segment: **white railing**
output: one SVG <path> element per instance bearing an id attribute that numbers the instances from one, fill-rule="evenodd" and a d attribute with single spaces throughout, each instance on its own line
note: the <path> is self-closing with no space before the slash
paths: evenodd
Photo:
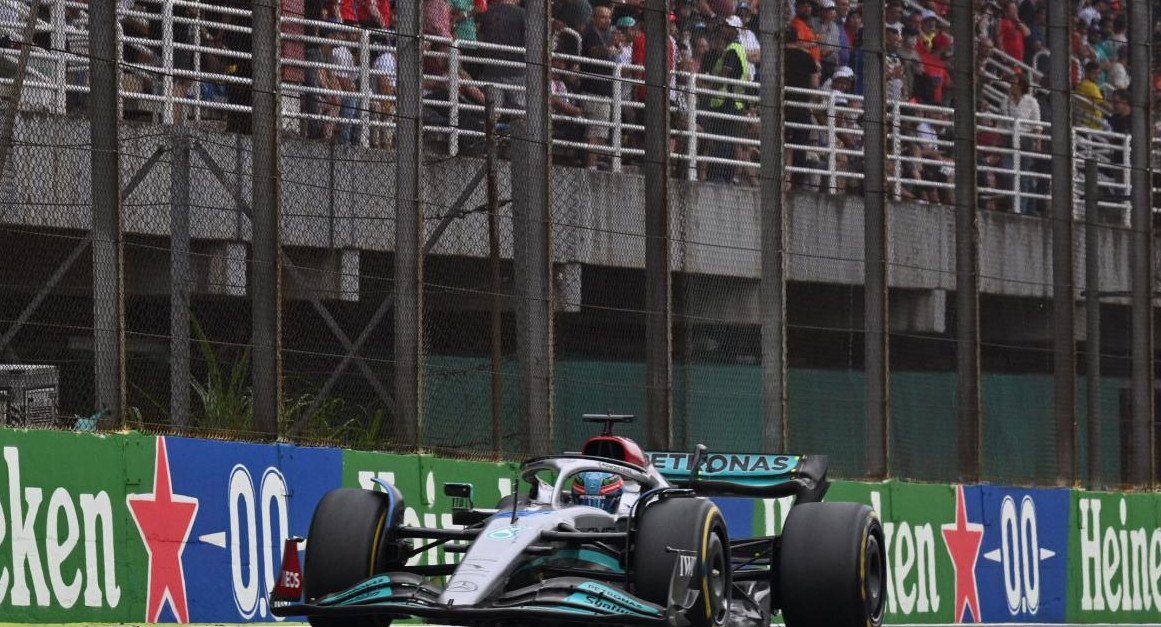
<path id="1" fill-rule="evenodd" d="M 245 68 L 251 58 L 240 43 L 249 37 L 248 11 L 184 0 L 139 0 L 134 9 L 120 11 L 124 64 L 119 92 L 123 111 L 166 123 L 213 120 L 250 110 L 243 95 L 250 83 Z M 332 135 L 363 146 L 388 146 L 394 127 L 394 76 L 375 61 L 394 52 L 386 33 L 289 16 L 283 17 L 284 128 Z M 755 179 L 761 145 L 757 138 L 758 84 L 678 71 L 671 73 L 672 155 L 690 180 L 736 176 L 743 181 Z M 483 139 L 484 89 L 520 93 L 523 86 L 479 79 L 498 69 L 522 68 L 523 49 L 425 36 L 424 110 L 426 135 L 453 156 Z M 796 184 L 835 194 L 858 186 L 862 178 L 862 100 L 861 96 L 787 88 L 787 172 Z M 889 188 L 895 199 L 949 201 L 954 188 L 952 109 L 897 102 L 889 106 L 887 149 Z M 637 98 L 643 67 L 560 55 L 555 75 L 565 81 L 609 75 L 612 97 L 570 92 L 571 103 L 607 103 L 611 117 L 552 115 L 558 127 L 605 130 L 606 142 L 595 143 L 559 135 L 553 142 L 556 149 L 598 153 L 605 167 L 621 172 L 643 158 L 640 115 L 645 105 Z M 1019 212 L 1039 212 L 1048 195 L 1050 157 L 1048 131 L 1040 124 L 1016 124 L 992 114 L 977 114 L 978 129 L 999 139 L 980 148 L 980 193 L 986 203 Z M 45 0 L 49 19 L 38 21 L 38 32 L 51 34 L 52 50 L 34 48 L 23 107 L 66 113 L 78 106 L 68 96 L 88 93 L 86 3 L 69 0 Z M 1114 197 L 1128 196 L 1129 137 L 1078 126 L 1073 133 L 1073 155 L 1092 154 L 1101 159 L 1101 185 Z M 729 113 L 706 106 L 726 88 L 745 106 Z M 20 31 L 26 12 L 0 12 L 0 30 Z M 334 49 L 341 44 L 351 52 L 355 67 L 338 66 Z M 498 113 L 508 119 L 522 115 L 521 109 L 500 107 Z M 18 50 L 0 48 L 0 55 L 14 61 Z M 1109 203 L 1110 208 L 1127 209 L 1127 202 Z M 988 66 L 1002 74 L 1001 63 Z M 18 0 L 0 0 L 24 8 Z"/>

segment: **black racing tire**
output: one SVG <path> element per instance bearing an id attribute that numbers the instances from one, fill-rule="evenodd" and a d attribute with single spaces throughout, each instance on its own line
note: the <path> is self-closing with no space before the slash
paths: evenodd
<path id="1" fill-rule="evenodd" d="M 701 591 L 696 603 L 686 614 L 692 627 L 721 627 L 728 622 L 732 589 L 728 535 L 724 519 L 716 506 L 707 499 L 681 497 L 661 500 L 648 506 L 639 515 L 636 534 L 630 557 L 630 591 L 644 600 L 666 607 L 669 601 L 669 586 L 678 555 L 666 549 L 671 548 L 692 551 L 697 555 L 696 570 L 691 585 Z"/>
<path id="2" fill-rule="evenodd" d="M 307 538 L 304 568 L 304 597 L 308 602 L 331 593 L 343 590 L 371 576 L 400 565 L 391 540 L 392 532 L 402 521 L 403 503 L 396 490 L 393 509 L 391 497 L 387 493 L 345 488 L 330 491 L 321 500 L 315 510 Z M 312 627 L 387 627 L 391 622 L 390 618 L 360 617 L 308 618 Z"/>
<path id="3" fill-rule="evenodd" d="M 882 625 L 886 600 L 886 570 L 885 545 L 881 523 L 872 508 L 856 503 L 804 503 L 792 507 L 783 528 L 780 557 L 777 573 L 778 597 L 787 627 L 878 627 Z"/>

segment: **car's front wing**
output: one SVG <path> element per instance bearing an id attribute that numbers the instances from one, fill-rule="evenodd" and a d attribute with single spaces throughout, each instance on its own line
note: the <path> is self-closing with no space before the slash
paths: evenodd
<path id="1" fill-rule="evenodd" d="M 274 603 L 273 613 L 278 616 L 329 616 L 374 615 L 407 616 L 428 619 L 448 624 L 462 624 L 483 621 L 514 620 L 545 620 L 587 622 L 604 619 L 617 624 L 678 624 L 682 622 L 672 620 L 674 612 L 640 599 L 621 589 L 605 583 L 576 577 L 553 578 L 535 585 L 504 593 L 494 598 L 485 606 L 457 606 L 441 603 L 439 587 L 412 573 L 394 572 L 374 576 L 343 591 L 316 599 L 309 603 Z"/>

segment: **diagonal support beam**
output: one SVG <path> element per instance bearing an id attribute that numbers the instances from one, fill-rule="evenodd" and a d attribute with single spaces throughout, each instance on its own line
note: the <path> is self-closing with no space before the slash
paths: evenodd
<path id="1" fill-rule="evenodd" d="M 240 191 L 230 184 L 226 173 L 200 143 L 195 142 L 191 145 L 193 150 L 222 186 L 231 196 L 237 206 L 247 218 L 252 218 L 250 205 L 242 195 Z"/>
<path id="2" fill-rule="evenodd" d="M 395 303 L 395 293 L 389 293 L 382 301 L 360 334 L 350 346 L 346 346 L 348 352 L 329 376 L 310 407 L 298 418 L 289 431 L 290 435 L 297 435 L 306 423 L 318 410 L 329 395 L 333 387 L 352 361 L 356 360 L 358 353 L 372 333 L 392 309 Z M 468 183 L 434 230 L 429 235 L 424 246 L 424 255 L 428 254 L 438 242 L 453 219 L 464 216 L 463 206 L 488 173 L 485 164 Z"/>
<path id="3" fill-rule="evenodd" d="M 394 413 L 395 407 L 394 400 L 377 378 L 364 359 L 357 355 L 357 351 L 346 334 L 328 310 L 322 303 L 313 289 L 311 289 L 303 279 L 299 270 L 293 263 L 288 254 L 282 249 L 281 254 L 284 261 L 284 267 L 295 283 L 305 292 L 313 307 L 333 334 L 354 359 L 356 365 L 387 407 Z"/>
<path id="4" fill-rule="evenodd" d="M 428 254 L 441 237 L 450 224 L 452 220 L 460 218 L 465 214 L 463 207 L 472 194 L 484 179 L 487 173 L 487 164 L 481 167 L 452 204 L 450 209 L 442 218 L 440 222 L 427 239 L 424 248 L 424 255 Z"/>
<path id="5" fill-rule="evenodd" d="M 166 146 L 160 146 L 153 152 L 147 160 L 137 171 L 121 191 L 121 199 L 128 199 L 161 159 L 170 149 Z"/>
<path id="6" fill-rule="evenodd" d="M 87 233 L 61 263 L 0 339 L 0 352 L 4 351 L 15 336 L 56 286 L 84 251 L 88 249 L 91 239 L 91 233 Z"/>

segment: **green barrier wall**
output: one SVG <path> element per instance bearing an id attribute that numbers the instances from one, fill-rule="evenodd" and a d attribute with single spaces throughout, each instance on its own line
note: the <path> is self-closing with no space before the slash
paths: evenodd
<path id="1" fill-rule="evenodd" d="M 467 462 L 420 455 L 400 455 L 143 436 L 136 434 L 102 436 L 61 432 L 0 430 L 0 619 L 5 622 L 272 622 L 265 600 L 280 562 L 280 536 L 307 534 L 311 512 L 325 491 L 341 486 L 375 489 L 374 478 L 393 482 L 405 495 L 406 523 L 451 528 L 450 504 L 440 488 L 444 482 L 472 482 L 480 505 L 492 505 L 512 489 L 514 465 Z M 883 482 L 875 483 L 834 482 L 827 500 L 862 502 L 878 511 L 884 526 L 888 572 L 889 623 L 996 622 L 1161 623 L 1161 495 Z M 718 499 L 733 536 L 780 533 L 792 510 L 790 502 L 765 499 Z M 460 556 L 431 549 L 414 558 L 416 563 L 449 563 Z"/>

